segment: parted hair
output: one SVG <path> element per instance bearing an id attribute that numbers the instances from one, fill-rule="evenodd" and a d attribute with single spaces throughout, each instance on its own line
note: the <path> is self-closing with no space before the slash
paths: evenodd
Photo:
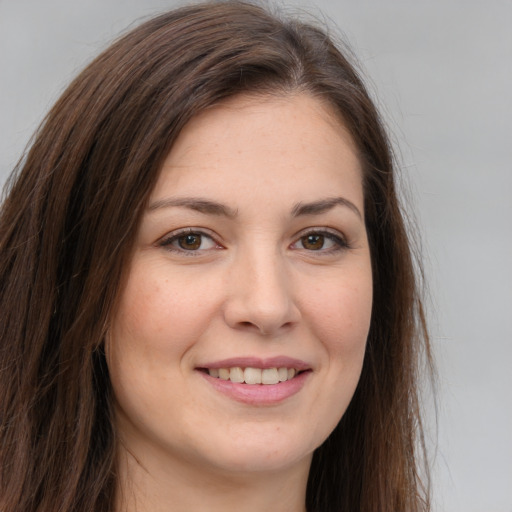
<path id="1" fill-rule="evenodd" d="M 0 510 L 14 512 L 112 512 L 117 488 L 116 433 L 113 418 L 113 396 L 102 346 L 129 262 L 139 223 L 162 164 L 182 128 L 192 117 L 229 97 L 245 93 L 266 95 L 309 94 L 330 106 L 350 132 L 357 148 L 363 171 L 366 222 L 372 261 L 374 298 L 370 330 L 361 378 L 351 404 L 332 434 L 314 453 L 307 489 L 308 512 L 424 512 L 429 510 L 428 471 L 423 468 L 422 428 L 418 390 L 424 360 L 431 361 L 414 259 L 397 196 L 392 149 L 376 108 L 346 50 L 340 50 L 324 30 L 251 3 L 228 1 L 190 5 L 152 18 L 115 41 L 72 82 L 43 121 L 28 150 L 6 184 L 0 220 Z"/>

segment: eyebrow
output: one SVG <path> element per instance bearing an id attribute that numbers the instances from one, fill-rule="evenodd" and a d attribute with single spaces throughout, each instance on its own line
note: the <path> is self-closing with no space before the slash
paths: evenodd
<path id="1" fill-rule="evenodd" d="M 163 208 L 176 207 L 182 207 L 187 208 L 206 214 L 222 216 L 225 216 L 229 218 L 236 218 L 238 211 L 220 203 L 201 198 L 188 198 L 168 198 L 156 201 L 149 205 L 148 210 L 152 211 Z"/>
<path id="2" fill-rule="evenodd" d="M 202 198 L 168 198 L 156 201 L 149 205 L 148 210 L 153 211 L 163 208 L 176 207 L 182 207 L 194 210 L 204 214 L 223 216 L 233 219 L 238 215 L 238 210 L 217 202 Z M 332 197 L 306 203 L 300 202 L 295 204 L 291 211 L 292 216 L 296 217 L 310 215 L 319 215 L 328 211 L 337 206 L 342 206 L 347 207 L 357 215 L 362 220 L 363 218 L 361 213 L 354 203 L 342 197 Z"/>
<path id="3" fill-rule="evenodd" d="M 347 207 L 351 210 L 362 220 L 363 218 L 362 214 L 355 204 L 348 200 L 342 197 L 334 197 L 330 198 L 327 198 L 312 202 L 306 203 L 300 202 L 295 205 L 292 210 L 292 215 L 295 217 L 306 215 L 318 215 L 326 212 L 337 206 L 342 206 Z"/>

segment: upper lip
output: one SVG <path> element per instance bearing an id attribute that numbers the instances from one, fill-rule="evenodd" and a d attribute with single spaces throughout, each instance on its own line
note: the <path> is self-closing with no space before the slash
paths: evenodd
<path id="1" fill-rule="evenodd" d="M 285 356 L 275 356 L 267 358 L 247 357 L 237 357 L 214 361 L 200 365 L 198 368 L 214 369 L 239 367 L 244 368 L 250 367 L 263 369 L 284 367 L 289 368 L 293 368 L 297 370 L 307 370 L 311 368 L 311 365 L 301 360 Z"/>

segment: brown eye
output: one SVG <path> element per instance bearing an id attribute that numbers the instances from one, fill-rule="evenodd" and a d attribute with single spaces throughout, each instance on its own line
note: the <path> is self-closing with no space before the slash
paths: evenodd
<path id="1" fill-rule="evenodd" d="M 317 252 L 319 256 L 332 254 L 349 248 L 349 246 L 344 237 L 336 232 L 331 232 L 331 230 L 324 229 L 314 230 L 312 229 L 297 239 L 290 247 L 291 249 L 312 252 Z"/>
<path id="2" fill-rule="evenodd" d="M 172 252 L 183 255 L 199 255 L 207 251 L 221 248 L 210 235 L 207 234 L 200 231 L 190 230 L 184 231 L 182 230 L 174 234 L 171 234 L 160 242 L 160 246 Z"/>
<path id="3" fill-rule="evenodd" d="M 196 250 L 200 248 L 202 243 L 202 238 L 200 234 L 196 234 L 190 233 L 192 234 L 187 234 L 179 237 L 177 240 L 179 247 L 185 250 Z"/>
<path id="4" fill-rule="evenodd" d="M 308 234 L 308 235 L 301 237 L 302 246 L 308 250 L 320 250 L 324 247 L 325 239 L 324 235 L 320 234 Z"/>

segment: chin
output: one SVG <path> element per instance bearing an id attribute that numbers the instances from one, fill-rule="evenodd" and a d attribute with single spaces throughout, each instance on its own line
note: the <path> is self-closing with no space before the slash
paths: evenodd
<path id="1" fill-rule="evenodd" d="M 312 452 L 299 454 L 285 451 L 262 449 L 257 450 L 246 450 L 242 453 L 227 457 L 216 460 L 217 467 L 222 471 L 227 473 L 246 474 L 280 473 L 288 469 L 297 467 L 301 462 L 309 468 L 312 456 Z"/>
<path id="2" fill-rule="evenodd" d="M 235 435 L 230 437 L 224 445 L 220 440 L 216 443 L 211 438 L 212 446 L 215 443 L 215 452 L 211 452 L 210 458 L 219 469 L 229 472 L 248 473 L 257 473 L 281 471 L 304 463 L 309 468 L 313 452 L 317 445 L 311 440 L 301 439 L 300 435 L 291 433 L 280 426 L 275 426 L 263 430 L 259 424 L 257 429 L 251 428 L 241 430 Z"/>

